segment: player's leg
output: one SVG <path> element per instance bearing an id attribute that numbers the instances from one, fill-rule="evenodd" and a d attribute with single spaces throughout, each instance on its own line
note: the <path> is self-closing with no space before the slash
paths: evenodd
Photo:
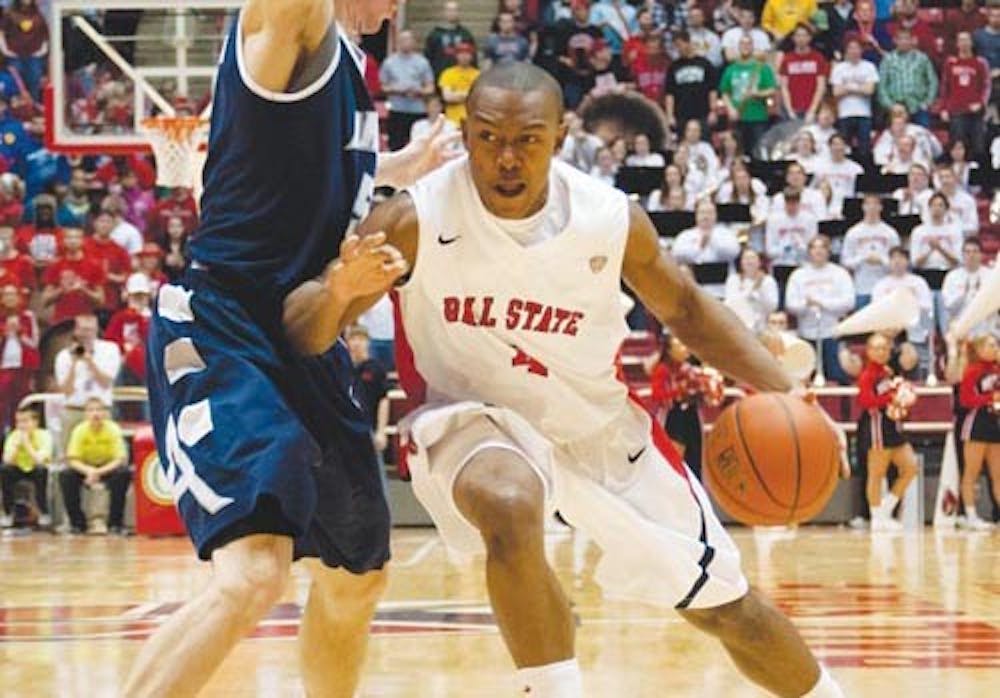
<path id="1" fill-rule="evenodd" d="M 299 633 L 300 662 L 307 695 L 328 698 L 350 698 L 355 695 L 368 644 L 370 624 L 387 581 L 387 570 L 376 570 L 362 574 L 354 574 L 342 569 L 327 567 L 316 559 L 306 560 L 312 579 Z"/>
<path id="2" fill-rule="evenodd" d="M 760 592 L 752 589 L 740 599 L 715 608 L 680 610 L 681 615 L 696 627 L 718 639 L 744 676 L 778 696 L 790 698 L 842 698 L 843 694 L 821 668 L 794 625 Z"/>
<path id="3" fill-rule="evenodd" d="M 257 534 L 238 539 L 214 550 L 212 557 L 213 575 L 202 592 L 173 615 L 144 646 L 125 685 L 124 695 L 128 697 L 153 697 L 176 698 L 196 695 L 235 645 L 254 628 L 280 598 L 287 584 L 292 557 L 292 539 L 277 535 Z"/>
<path id="4" fill-rule="evenodd" d="M 544 486 L 538 475 L 521 455 L 509 449 L 489 448 L 478 452 L 462 469 L 454 484 L 454 499 L 459 511 L 479 530 L 487 551 L 486 572 L 488 592 L 502 635 L 518 668 L 542 667 L 572 659 L 574 655 L 574 624 L 568 601 L 545 556 L 544 543 Z"/>
<path id="5" fill-rule="evenodd" d="M 966 440 L 963 446 L 965 468 L 962 476 L 960 488 L 962 500 L 966 513 L 967 521 L 972 524 L 979 519 L 976 507 L 975 488 L 982 471 L 983 465 L 986 460 L 987 444 L 982 442 Z"/>

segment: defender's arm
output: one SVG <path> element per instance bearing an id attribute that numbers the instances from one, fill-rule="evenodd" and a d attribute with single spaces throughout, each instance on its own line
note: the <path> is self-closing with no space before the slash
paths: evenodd
<path id="1" fill-rule="evenodd" d="M 243 52 L 246 67 L 252 79 L 263 88 L 276 92 L 282 92 L 287 89 L 303 53 L 311 53 L 319 48 L 334 20 L 334 3 L 330 0 L 248 0 L 242 14 Z"/>

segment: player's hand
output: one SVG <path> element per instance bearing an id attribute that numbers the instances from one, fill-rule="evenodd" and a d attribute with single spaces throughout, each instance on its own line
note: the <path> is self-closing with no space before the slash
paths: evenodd
<path id="1" fill-rule="evenodd" d="M 817 396 L 815 392 L 806 386 L 800 385 L 794 387 L 789 393 L 814 406 L 822 415 L 835 435 L 838 442 L 840 461 L 840 475 L 842 479 L 849 479 L 851 475 L 851 468 L 847 450 L 848 444 L 846 433 L 842 427 L 834 421 L 830 415 L 818 403 Z"/>
<path id="2" fill-rule="evenodd" d="M 331 265 L 327 280 L 328 285 L 338 297 L 346 300 L 364 297 L 389 290 L 398 279 L 406 273 L 408 265 L 398 249 L 386 243 L 386 237 L 384 232 L 362 238 L 355 235 L 348 235 L 341 244 L 340 255 Z"/>
<path id="3" fill-rule="evenodd" d="M 459 157 L 463 151 L 455 146 L 460 143 L 462 136 L 460 132 L 444 132 L 447 121 L 444 116 L 440 116 L 427 133 L 414 139 L 404 148 L 396 154 L 399 163 L 401 178 L 396 188 L 405 188 L 449 161 Z"/>

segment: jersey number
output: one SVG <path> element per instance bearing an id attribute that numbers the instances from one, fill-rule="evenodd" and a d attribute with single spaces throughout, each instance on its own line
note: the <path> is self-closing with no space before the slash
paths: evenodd
<path id="1" fill-rule="evenodd" d="M 526 366 L 529 373 L 544 377 L 548 377 L 548 370 L 546 366 L 526 353 L 518 347 L 512 346 L 516 353 L 512 360 L 512 366 L 517 367 Z"/>

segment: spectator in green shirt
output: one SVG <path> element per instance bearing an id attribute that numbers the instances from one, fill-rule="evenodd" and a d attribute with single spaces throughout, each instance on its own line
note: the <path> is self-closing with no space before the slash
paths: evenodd
<path id="1" fill-rule="evenodd" d="M 84 420 L 73 429 L 68 443 L 66 457 L 68 468 L 60 474 L 60 484 L 73 533 L 84 533 L 87 529 L 87 521 L 81 507 L 81 487 L 86 486 L 92 488 L 104 485 L 110 492 L 110 510 L 107 521 L 107 530 L 113 534 L 124 535 L 124 512 L 126 495 L 131 482 L 131 472 L 128 466 L 126 448 L 120 427 L 108 417 L 108 409 L 99 398 L 91 398 L 86 402 Z"/>
<path id="2" fill-rule="evenodd" d="M 46 527 L 51 525 L 47 495 L 48 465 L 52 461 L 53 449 L 52 437 L 47 430 L 39 428 L 39 421 L 36 412 L 31 409 L 17 409 L 15 417 L 15 427 L 7 436 L 3 445 L 3 464 L 0 468 L 0 480 L 2 480 L 3 514 L 0 524 L 5 528 L 13 526 L 14 493 L 17 483 L 23 480 L 29 480 L 34 483 L 36 501 L 40 514 L 38 521 L 39 526 Z"/>
<path id="3" fill-rule="evenodd" d="M 926 54 L 915 48 L 916 42 L 911 30 L 900 28 L 895 35 L 896 50 L 886 54 L 879 66 L 878 101 L 884 109 L 889 110 L 896 104 L 903 104 L 910 114 L 910 121 L 926 128 L 930 128 L 930 118 L 929 107 L 935 101 L 938 91 L 938 78 L 934 66 Z"/>
<path id="4" fill-rule="evenodd" d="M 729 65 L 723 73 L 719 91 L 728 109 L 730 121 L 738 123 L 745 151 L 751 154 L 761 136 L 767 131 L 769 118 L 768 99 L 775 95 L 778 84 L 772 68 L 767 64 L 753 57 L 753 39 L 748 35 L 744 35 L 738 43 L 739 60 Z"/>

